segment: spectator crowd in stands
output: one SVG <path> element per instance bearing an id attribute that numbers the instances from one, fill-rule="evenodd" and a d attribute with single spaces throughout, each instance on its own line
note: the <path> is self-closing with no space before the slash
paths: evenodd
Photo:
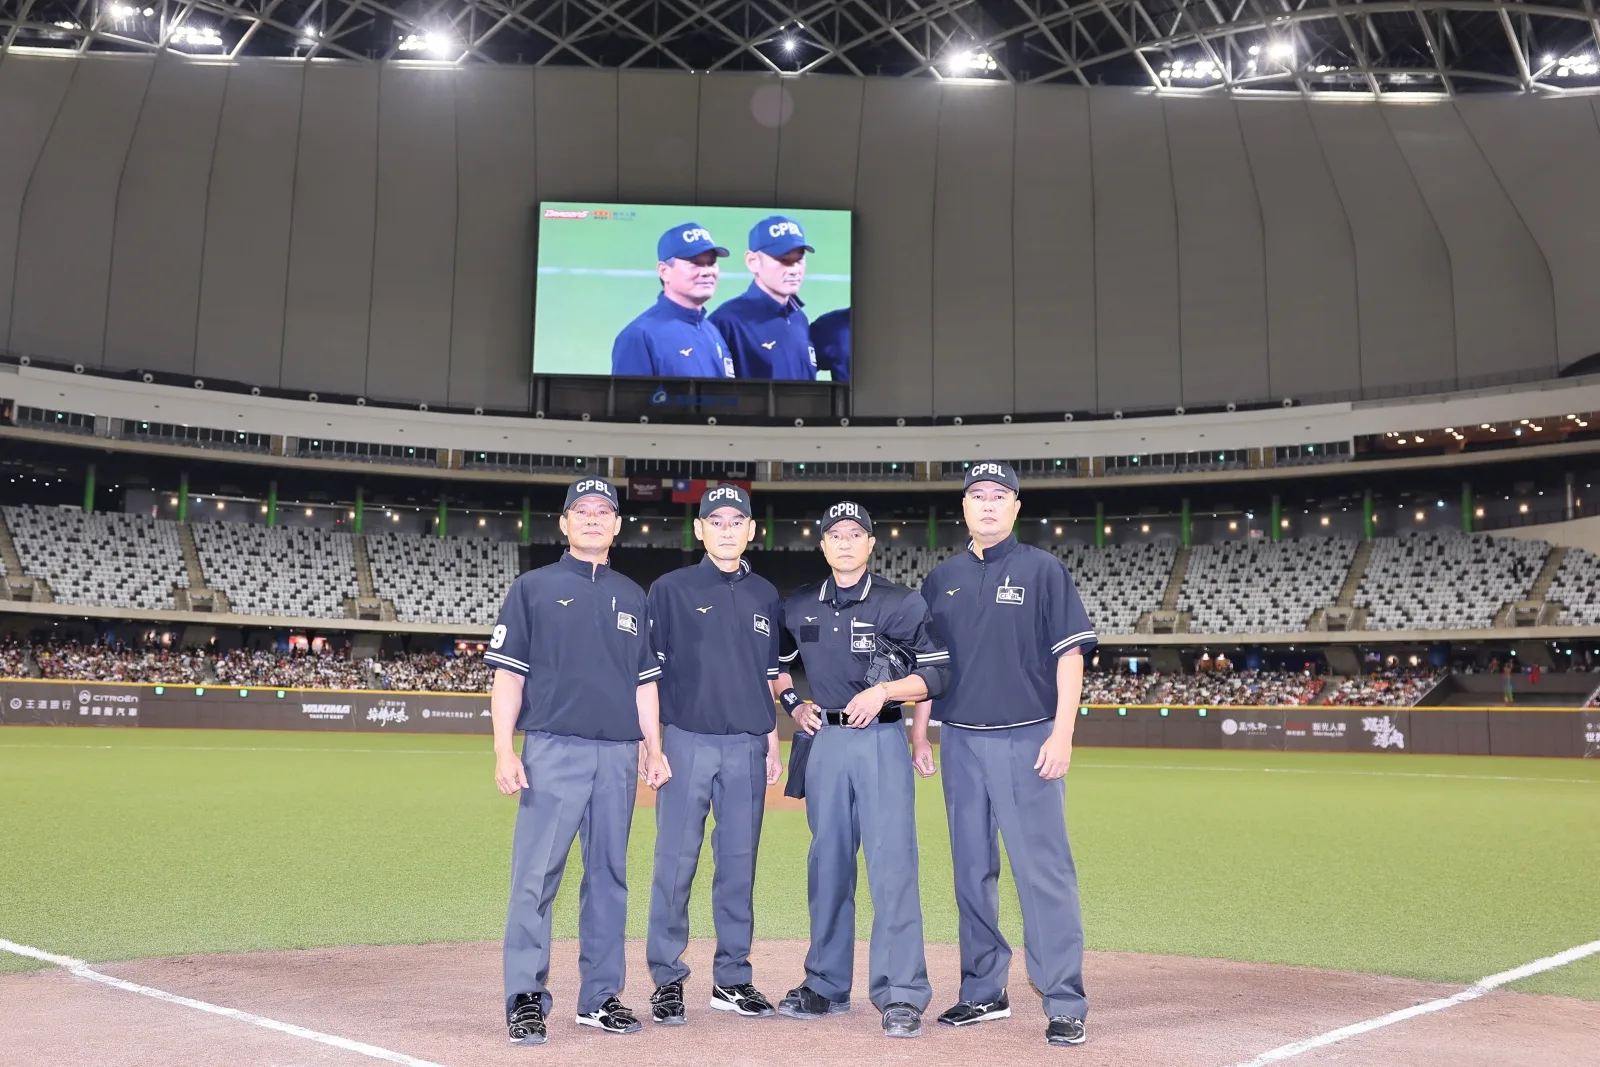
<path id="1" fill-rule="evenodd" d="M 1365 676 L 1345 678 L 1325 701 L 1334 705 L 1376 706 L 1411 706 L 1438 683 L 1446 672 L 1440 669 L 1391 668 L 1373 672 Z"/>
<path id="2" fill-rule="evenodd" d="M 447 656 L 436 653 L 410 653 L 398 657 L 367 661 L 367 665 L 378 682 L 378 687 L 386 689 L 434 692 L 489 692 L 495 670 L 478 655 Z"/>
<path id="3" fill-rule="evenodd" d="M 1172 677 L 1166 693 L 1160 698 L 1167 703 L 1185 705 L 1278 706 L 1296 706 L 1314 703 L 1325 683 L 1323 679 L 1304 672 L 1250 670 L 1235 672 L 1208 670 L 1197 674 Z"/>
<path id="4" fill-rule="evenodd" d="M 28 647 L 18 643 L 12 638 L 8 636 L 0 641 L 0 677 L 16 678 L 29 676 L 28 661 Z"/>
<path id="5" fill-rule="evenodd" d="M 119 643 L 105 644 L 90 644 L 69 641 L 38 644 L 32 648 L 42 678 L 105 681 L 182 684 L 202 683 L 207 679 L 207 657 L 203 651 L 189 649 L 179 650 L 133 647 Z"/>
<path id="6" fill-rule="evenodd" d="M 1122 671 L 1087 671 L 1084 676 L 1082 703 L 1098 705 L 1121 705 L 1142 703 L 1149 690 L 1160 678 L 1160 674 L 1134 674 Z"/>
<path id="7" fill-rule="evenodd" d="M 306 652 L 254 649 L 237 649 L 225 653 L 215 661 L 217 681 L 230 686 L 252 686 L 290 688 L 323 688 L 362 689 L 369 688 L 367 673 L 362 665 L 335 651 Z"/>

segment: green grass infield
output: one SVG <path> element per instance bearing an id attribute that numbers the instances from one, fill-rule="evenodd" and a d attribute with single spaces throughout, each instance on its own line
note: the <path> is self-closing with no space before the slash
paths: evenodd
<path id="1" fill-rule="evenodd" d="M 1285 963 L 1464 983 L 1600 937 L 1600 761 L 1424 756 L 1078 749 L 1070 777 L 1067 809 L 1090 948 Z M 495 792 L 486 738 L 445 736 L 5 727 L 0 729 L 0 937 L 92 960 L 280 948 L 497 939 L 502 931 L 515 803 Z M 807 934 L 805 856 L 809 838 L 802 811 L 767 813 L 757 886 L 757 937 L 804 938 Z M 918 785 L 922 899 L 928 939 L 953 942 L 957 930 L 940 780 Z M 654 813 L 638 809 L 630 853 L 630 935 L 645 932 Z M 1600 963 L 1592 959 L 1529 980 L 1517 988 L 1600 1000 Z M 575 853 L 557 905 L 557 935 L 575 934 L 579 864 Z M 692 932 L 709 937 L 709 842 L 692 901 Z M 1002 879 L 1002 914 L 1013 943 L 1021 943 L 1020 918 L 1008 872 Z M 863 873 L 856 919 L 863 938 L 872 919 Z M 0 973 L 30 964 L 0 953 Z"/>

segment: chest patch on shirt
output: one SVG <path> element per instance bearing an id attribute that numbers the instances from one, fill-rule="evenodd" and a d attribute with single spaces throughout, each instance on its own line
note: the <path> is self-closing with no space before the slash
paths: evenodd
<path id="1" fill-rule="evenodd" d="M 758 614 L 753 616 L 755 632 L 763 636 L 770 636 L 770 619 Z"/>
<path id="2" fill-rule="evenodd" d="M 852 653 L 872 654 L 876 649 L 876 630 L 874 624 L 858 622 L 852 619 L 851 626 L 850 645 Z"/>
<path id="3" fill-rule="evenodd" d="M 1023 605 L 1025 598 L 1025 587 L 1010 585 L 1008 575 L 1005 582 L 996 588 L 996 603 L 1000 604 Z"/>
<path id="4" fill-rule="evenodd" d="M 638 630 L 637 620 L 634 615 L 624 612 L 619 611 L 617 614 L 617 629 L 633 635 L 638 635 Z"/>
<path id="5" fill-rule="evenodd" d="M 813 624 L 799 626 L 799 641 L 808 643 L 820 641 L 820 626 Z"/>

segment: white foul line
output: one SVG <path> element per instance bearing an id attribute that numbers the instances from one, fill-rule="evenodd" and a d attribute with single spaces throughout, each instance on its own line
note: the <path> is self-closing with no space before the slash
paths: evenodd
<path id="1" fill-rule="evenodd" d="M 1420 1016 L 1444 1010 L 1482 997 L 1495 989 L 1512 982 L 1559 967 L 1600 952 L 1600 939 L 1483 979 L 1449 997 L 1434 1000 L 1360 1022 L 1267 1051 L 1250 1060 L 1237 1063 L 1231 1067 L 1262 1067 L 1296 1057 L 1310 1051 Z"/>
<path id="2" fill-rule="evenodd" d="M 129 992 L 276 1031 L 375 1059 L 411 1067 L 442 1067 L 435 1063 L 371 1045 L 289 1024 L 247 1012 L 181 996 L 107 975 L 93 969 L 85 961 L 55 954 L 0 938 L 0 950 L 62 967 L 77 977 Z"/>

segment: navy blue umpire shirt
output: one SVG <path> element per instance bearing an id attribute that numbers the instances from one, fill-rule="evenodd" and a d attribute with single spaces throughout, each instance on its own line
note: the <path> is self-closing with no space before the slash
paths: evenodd
<path id="1" fill-rule="evenodd" d="M 935 702 L 932 718 L 948 725 L 998 729 L 1054 719 L 1057 708 L 1056 668 L 1059 657 L 1074 648 L 1089 649 L 1099 641 L 1065 564 L 1051 553 L 1018 542 L 1014 534 L 988 549 L 981 560 L 968 544 L 967 550 L 936 566 L 925 579 L 921 591 L 930 604 L 936 629 L 949 648 L 952 678 L 943 698 Z"/>
<path id="2" fill-rule="evenodd" d="M 945 690 L 951 656 L 931 628 L 929 606 L 917 592 L 869 572 L 853 587 L 839 589 L 831 577 L 800 587 L 783 602 L 784 638 L 780 657 L 783 664 L 792 664 L 797 657 L 803 661 L 812 701 L 825 710 L 843 710 L 852 698 L 867 688 L 864 678 L 880 635 L 906 645 L 917 653 L 917 669 L 913 672 L 924 679 L 933 698 Z"/>
<path id="3" fill-rule="evenodd" d="M 851 343 L 851 309 L 847 307 L 825 313 L 813 321 L 810 326 L 811 341 L 816 353 L 817 370 L 829 372 L 833 381 L 844 382 L 850 381 Z"/>
<path id="4" fill-rule="evenodd" d="M 811 343 L 809 320 L 798 297 L 791 297 L 780 303 L 752 282 L 746 292 L 723 303 L 711 315 L 711 320 L 720 331 L 730 350 L 735 374 L 738 378 L 811 381 L 816 378 L 817 358 Z"/>
<path id="5" fill-rule="evenodd" d="M 566 552 L 559 561 L 519 576 L 508 593 L 484 658 L 491 666 L 521 675 L 525 681 L 517 729 L 606 741 L 642 741 L 636 702 L 636 688 L 659 678 L 663 674 L 650 646 L 646 594 L 635 582 L 604 565 L 591 565 Z"/>
<path id="6" fill-rule="evenodd" d="M 776 709 L 769 682 L 779 676 L 780 597 L 771 581 L 753 573 L 745 559 L 734 573 L 723 573 L 707 554 L 700 562 L 665 574 L 651 585 L 648 598 L 651 643 L 663 672 L 659 690 L 662 722 L 694 733 L 723 735 L 743 733 L 766 736 L 776 725 Z"/>
<path id="7" fill-rule="evenodd" d="M 660 294 L 653 305 L 624 328 L 614 340 L 611 374 L 622 376 L 729 378 L 735 375 L 735 364 L 722 335 L 703 309 L 689 309 Z"/>

